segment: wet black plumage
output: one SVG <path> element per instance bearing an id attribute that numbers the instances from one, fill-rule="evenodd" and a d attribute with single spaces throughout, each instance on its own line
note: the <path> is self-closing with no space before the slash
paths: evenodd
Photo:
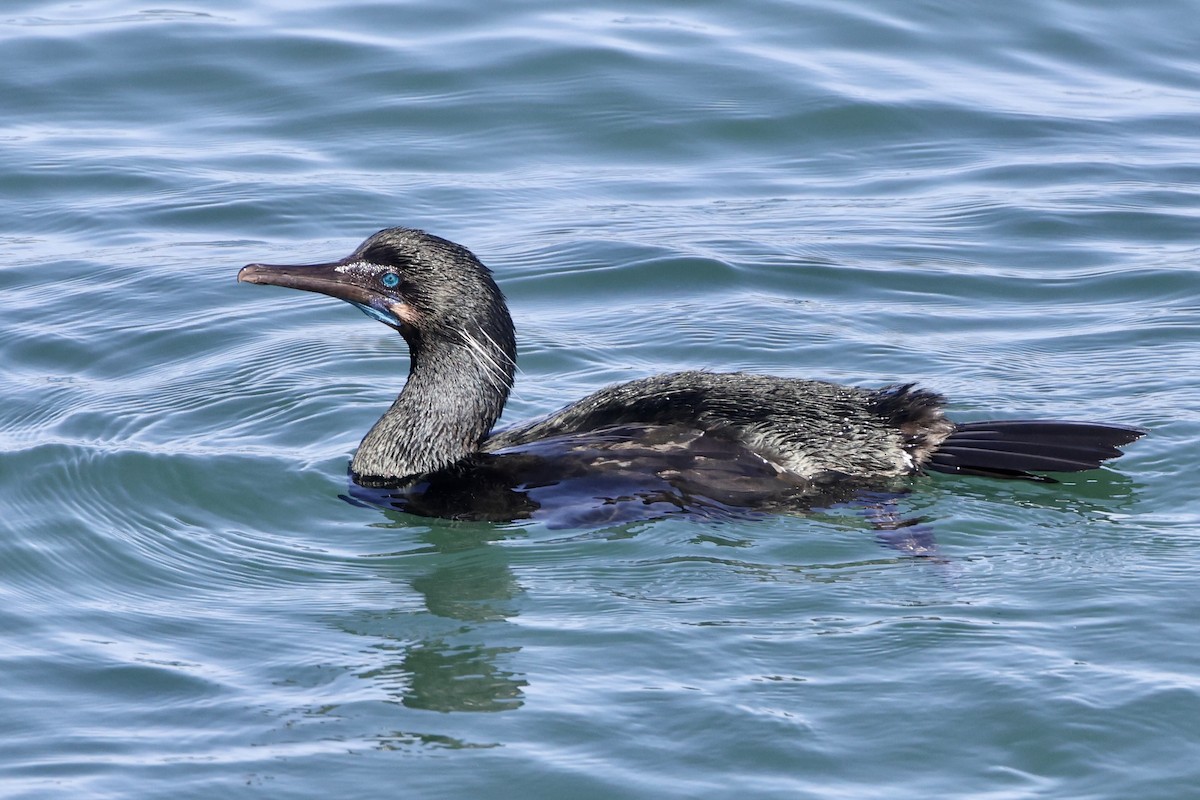
<path id="1" fill-rule="evenodd" d="M 1008 478 L 1022 478 L 1045 481 L 1050 479 L 1031 472 L 1075 472 L 1097 468 L 1105 461 L 1122 455 L 1118 447 L 1138 439 L 1145 432 L 1138 428 L 1086 422 L 1032 420 L 994 420 L 958 424 L 953 432 L 931 456 L 929 468 L 941 472 Z"/>
<path id="2" fill-rule="evenodd" d="M 772 508 L 839 487 L 877 485 L 926 471 L 1050 481 L 1040 473 L 1095 469 L 1145 432 L 1133 427 L 1095 423 L 1030 420 L 955 423 L 944 417 L 942 396 L 909 384 L 873 389 L 753 374 L 692 371 L 654 376 L 604 388 L 546 417 L 493 432 L 513 383 L 516 354 L 514 328 L 504 299 L 489 270 L 464 247 L 420 231 L 393 227 L 371 236 L 347 258 L 323 264 L 294 266 L 251 264 L 239 271 L 238 281 L 279 285 L 322 293 L 345 300 L 401 333 L 410 348 L 410 377 L 396 400 L 365 436 L 351 463 L 352 476 L 360 485 L 408 487 L 409 495 L 447 498 L 424 512 L 452 516 L 461 515 L 486 486 L 501 485 L 527 499 L 528 489 L 577 479 L 592 482 L 582 493 L 593 498 L 637 498 L 644 504 L 660 497 L 707 498 L 733 506 Z M 488 516 L 526 516 L 522 501 Z"/>

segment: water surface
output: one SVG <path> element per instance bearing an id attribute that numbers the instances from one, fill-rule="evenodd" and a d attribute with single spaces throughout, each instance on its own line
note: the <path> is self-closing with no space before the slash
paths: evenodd
<path id="1" fill-rule="evenodd" d="M 0 794 L 13 797 L 505 797 L 1182 798 L 1200 784 L 1200 654 L 1195 569 L 1200 520 L 1191 470 L 1199 442 L 1200 20 L 1190 3 L 831 4 L 798 2 L 613 4 L 204 1 L 152 9 L 120 0 L 82 4 L 12 1 L 0 13 L 0 454 Z M 419 226 L 469 246 L 494 269 L 517 319 L 521 372 L 505 421 L 545 412 L 610 382 L 680 368 L 743 369 L 872 385 L 911 379 L 949 395 L 955 417 L 1064 417 L 1141 424 L 1153 432 L 1111 468 L 1043 486 L 941 476 L 919 479 L 885 511 L 933 530 L 940 558 L 923 560 L 881 544 L 861 506 L 749 520 L 663 520 L 581 529 L 436 521 L 346 503 L 348 455 L 403 382 L 408 356 L 396 334 L 329 299 L 234 284 L 240 264 L 339 258 L 377 228 Z"/>

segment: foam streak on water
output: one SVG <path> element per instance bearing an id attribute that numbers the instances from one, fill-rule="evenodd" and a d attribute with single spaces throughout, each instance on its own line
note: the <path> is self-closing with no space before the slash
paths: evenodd
<path id="1" fill-rule="evenodd" d="M 7 797 L 502 797 L 1185 798 L 1200 784 L 1200 688 L 1194 580 L 1200 518 L 1191 471 L 1200 440 L 1200 165 L 1200 18 L 1190 2 L 847 4 L 801 2 L 597 4 L 214 0 L 150 9 L 122 0 L 77 4 L 9 0 L 0 18 L 0 618 L 0 795 Z M 542 413 L 609 382 L 678 368 L 744 369 L 873 385 L 912 379 L 951 396 L 956 417 L 1089 417 L 1151 428 L 1115 467 L 1047 486 L 932 477 L 901 497 L 797 517 L 634 523 L 578 530 L 431 521 L 345 502 L 347 457 L 407 374 L 407 356 L 396 334 L 327 299 L 233 282 L 247 261 L 306 262 L 342 256 L 375 229 L 414 225 L 466 244 L 496 271 L 518 325 L 521 374 L 506 421 Z M 876 539 L 878 519 L 920 519 L 937 540 L 938 558 L 917 559 Z"/>

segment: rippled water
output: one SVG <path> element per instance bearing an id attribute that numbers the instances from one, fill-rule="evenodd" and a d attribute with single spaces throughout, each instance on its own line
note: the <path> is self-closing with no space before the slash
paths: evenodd
<path id="1" fill-rule="evenodd" d="M 0 11 L 0 348 L 0 754 L 0 795 L 12 797 L 506 797 L 1185 798 L 1200 784 L 1200 655 L 1195 567 L 1200 307 L 1200 17 L 1191 3 L 655 3 L 648 5 L 198 1 L 182 7 L 10 0 Z M 612 381 L 680 368 L 745 369 L 874 385 L 912 379 L 950 395 L 956 417 L 1057 416 L 1142 424 L 1153 432 L 1111 468 L 1047 486 L 932 477 L 883 510 L 933 530 L 940 558 L 914 559 L 877 541 L 863 508 L 718 523 L 677 519 L 585 530 L 430 521 L 345 502 L 347 456 L 402 383 L 408 359 L 399 337 L 330 299 L 234 284 L 241 263 L 338 258 L 374 230 L 396 223 L 423 227 L 469 246 L 496 271 L 518 322 L 521 374 L 506 420 L 524 419 Z"/>

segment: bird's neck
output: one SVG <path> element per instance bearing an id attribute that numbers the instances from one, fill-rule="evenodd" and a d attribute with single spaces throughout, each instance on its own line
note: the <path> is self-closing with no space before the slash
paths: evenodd
<path id="1" fill-rule="evenodd" d="M 350 465 L 357 482 L 398 482 L 450 466 L 479 451 L 479 446 L 501 414 L 512 385 L 515 366 L 515 348 L 510 327 L 489 333 L 483 328 L 467 326 L 435 337 L 407 336 L 411 356 L 409 379 L 395 401 L 364 437 Z"/>

